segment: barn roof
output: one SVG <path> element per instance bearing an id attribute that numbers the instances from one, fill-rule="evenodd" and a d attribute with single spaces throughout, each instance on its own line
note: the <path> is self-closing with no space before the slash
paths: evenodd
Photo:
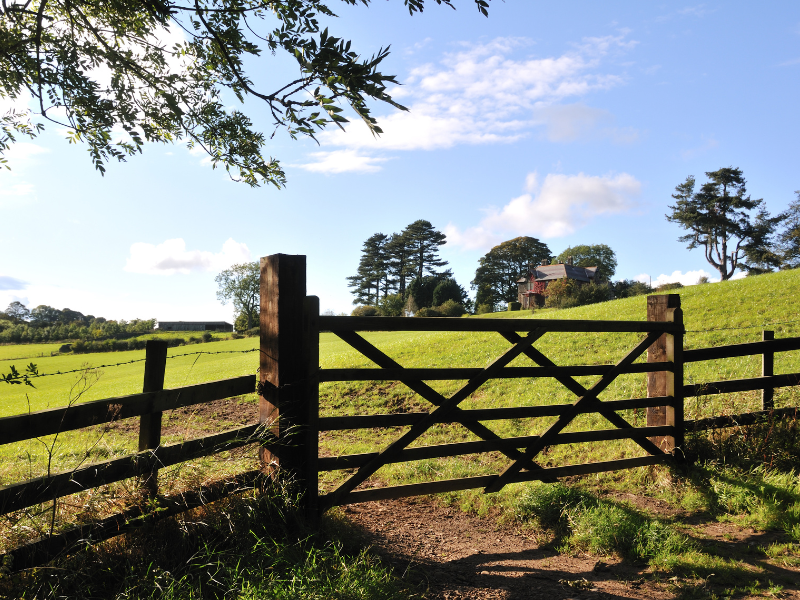
<path id="1" fill-rule="evenodd" d="M 597 267 L 577 267 L 565 264 L 558 264 L 554 265 L 543 265 L 532 268 L 528 275 L 520 278 L 517 283 L 524 283 L 533 280 L 546 281 L 566 278 L 584 282 L 593 282 L 596 276 Z"/>

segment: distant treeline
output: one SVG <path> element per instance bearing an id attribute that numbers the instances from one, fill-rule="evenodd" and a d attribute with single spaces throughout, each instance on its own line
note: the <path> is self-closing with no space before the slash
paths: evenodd
<path id="1" fill-rule="evenodd" d="M 21 302 L 12 302 L 5 311 L 0 311 L 0 343 L 44 342 L 76 339 L 91 340 L 123 339 L 153 332 L 157 319 L 135 319 L 129 322 L 124 320 L 116 321 L 84 314 L 67 308 L 59 310 L 42 304 L 29 311 Z"/>

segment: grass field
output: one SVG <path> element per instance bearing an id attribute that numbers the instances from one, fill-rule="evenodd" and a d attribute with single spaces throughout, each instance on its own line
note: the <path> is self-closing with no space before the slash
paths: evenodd
<path id="1" fill-rule="evenodd" d="M 696 348 L 761 340 L 761 329 L 774 329 L 777 338 L 800 336 L 800 270 L 680 289 L 686 329 L 685 348 Z M 144 351 L 96 354 L 48 356 L 48 345 L 0 346 L 0 371 L 34 362 L 45 376 L 34 380 L 37 389 L 19 385 L 0 387 L 0 416 L 64 405 L 76 396 L 80 373 L 64 373 L 90 367 L 98 378 L 80 397 L 79 402 L 141 392 Z M 768 470 L 733 472 L 723 467 L 701 467 L 702 481 L 676 485 L 662 469 L 642 469 L 587 477 L 582 484 L 602 495 L 603 490 L 645 490 L 691 512 L 767 528 L 774 502 L 756 490 L 773 490 Z M 42 473 L 49 459 L 54 470 L 131 453 L 136 447 L 135 426 L 126 431 L 105 431 L 99 441 L 97 431 L 88 430 L 62 435 L 51 448 L 52 438 L 0 448 L 1 484 Z M 484 367 L 510 346 L 499 334 L 464 333 L 366 332 L 362 335 L 405 367 Z M 175 387 L 257 372 L 257 337 L 170 348 L 165 387 Z M 397 381 L 327 383 L 320 386 L 320 406 L 322 415 L 362 414 L 427 410 L 430 406 Z M 408 483 L 499 472 L 508 462 L 496 452 L 443 459 L 426 460 L 385 466 L 366 482 L 366 486 Z M 615 363 L 642 338 L 640 334 L 548 334 L 535 345 L 558 365 Z M 464 408 L 554 404 L 574 401 L 574 396 L 556 382 L 548 380 L 491 380 L 460 405 Z M 469 318 L 646 320 L 645 296 L 565 310 L 497 313 Z M 629 440 L 553 447 L 539 459 L 546 465 L 570 464 L 640 455 L 642 451 Z M 320 439 L 321 454 L 332 455 L 378 451 L 402 432 L 401 428 L 379 430 L 327 432 Z M 686 384 L 760 375 L 760 356 L 688 364 L 686 368 Z M 165 474 L 171 488 L 235 470 L 256 459 L 253 454 L 198 460 Z M 687 419 L 759 409 L 759 392 L 687 399 Z M 478 490 L 441 496 L 479 513 L 492 505 L 503 505 L 511 511 L 539 488 L 517 484 L 488 497 Z M 679 569 L 673 557 L 683 552 L 698 564 L 679 567 L 691 573 L 728 571 L 748 582 L 745 571 L 678 542 L 674 553 L 654 561 L 654 569 Z M 320 366 L 324 368 L 375 366 L 332 334 L 320 334 Z M 788 475 L 779 510 L 788 515 L 779 525 L 800 541 L 800 496 L 794 475 Z M 485 423 L 502 437 L 539 434 L 553 419 L 542 418 Z M 645 375 L 622 375 L 600 398 L 606 400 L 646 396 Z M 477 439 L 459 425 L 436 425 L 412 445 L 419 446 Z M 572 548 L 593 552 L 650 552 L 646 549 L 595 548 L 596 539 L 581 537 L 579 513 L 573 513 L 575 529 L 567 531 Z M 615 504 L 591 499 L 584 503 L 587 524 L 606 517 L 613 523 L 621 509 Z M 800 351 L 776 355 L 775 373 L 800 372 Z M 610 427 L 601 417 L 584 414 L 567 431 Z M 776 407 L 800 405 L 795 387 L 776 391 Z M 629 526 L 670 536 L 671 532 L 644 515 Z M 752 453 L 753 442 L 726 438 L 723 442 L 740 453 Z M 430 382 L 443 395 L 453 394 L 464 382 Z M 328 490 L 348 472 L 333 472 L 321 476 L 321 487 Z M 624 411 L 620 414 L 637 426 L 645 425 L 645 411 Z M 800 550 L 790 543 L 772 551 L 800 557 Z M 731 505 L 731 493 L 746 493 L 748 499 Z M 110 501 L 130 491 L 122 490 L 103 497 Z M 254 396 L 238 400 L 256 409 Z M 195 423 L 187 433 L 203 431 L 203 423 Z M 532 364 L 521 356 L 512 365 Z M 595 378 L 577 378 L 589 386 Z M 12 535 L 1 542 L 19 541 Z M 29 360 L 35 352 L 46 355 Z M 751 464 L 761 459 L 753 454 Z"/>

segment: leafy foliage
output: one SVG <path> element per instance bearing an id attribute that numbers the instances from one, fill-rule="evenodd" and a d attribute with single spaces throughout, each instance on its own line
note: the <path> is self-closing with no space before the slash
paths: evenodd
<path id="1" fill-rule="evenodd" d="M 688 249 L 703 248 L 706 260 L 719 272 L 722 280 L 728 280 L 737 269 L 757 273 L 766 271 L 781 264 L 781 260 L 772 237 L 778 224 L 786 218 L 783 214 L 771 217 L 765 208 L 763 199 L 752 199 L 746 192 L 746 182 L 740 169 L 730 167 L 706 173 L 709 181 L 703 184 L 698 192 L 694 191 L 696 182 L 693 176 L 687 177 L 686 181 L 676 187 L 676 193 L 671 196 L 676 200 L 675 205 L 669 206 L 672 212 L 666 215 L 668 221 L 676 223 L 689 232 L 678 239 L 683 242 L 688 242 Z"/>
<path id="2" fill-rule="evenodd" d="M 479 260 L 479 266 L 470 287 L 477 290 L 476 297 L 476 304 L 488 304 L 494 307 L 504 302 L 516 301 L 517 297 L 517 280 L 523 275 L 527 273 L 530 265 L 539 265 L 542 261 L 551 259 L 551 252 L 548 246 L 536 238 L 526 236 L 522 236 L 504 242 L 494 247 Z"/>
<path id="3" fill-rule="evenodd" d="M 546 299 L 545 306 L 549 308 L 569 308 L 602 302 L 609 300 L 611 295 L 611 289 L 608 283 L 583 284 L 569 278 L 564 278 L 551 281 L 544 293 Z"/>
<path id="4" fill-rule="evenodd" d="M 612 286 L 613 293 L 615 298 L 625 298 L 652 293 L 653 289 L 647 284 L 639 281 L 625 279 L 623 280 L 619 280 L 613 283 Z"/>
<path id="5" fill-rule="evenodd" d="M 237 315 L 245 315 L 245 330 L 249 329 L 257 322 L 260 309 L 260 268 L 259 263 L 254 261 L 249 263 L 235 264 L 228 269 L 222 271 L 215 277 L 215 281 L 218 285 L 217 297 L 223 305 L 232 302 Z"/>
<path id="6" fill-rule="evenodd" d="M 578 245 L 573 247 L 569 247 L 557 256 L 555 260 L 556 263 L 567 263 L 571 258 L 573 266 L 580 267 L 587 267 L 598 266 L 597 275 L 600 280 L 606 281 L 610 281 L 616 271 L 617 263 L 615 252 L 606 244 L 594 244 L 592 245 Z"/>
<path id="7" fill-rule="evenodd" d="M 39 376 L 37 367 L 34 363 L 30 363 L 26 366 L 24 374 L 19 372 L 14 365 L 10 365 L 10 372 L 7 374 L 0 373 L 0 381 L 10 384 L 21 384 L 23 383 L 31 387 L 35 387 L 30 380 L 33 377 Z"/>
<path id="8" fill-rule="evenodd" d="M 67 128 L 70 143 L 85 142 L 96 169 L 103 173 L 109 159 L 120 160 L 140 152 L 146 142 L 171 143 L 182 140 L 207 152 L 214 167 L 223 166 L 233 179 L 256 187 L 266 182 L 282 187 L 286 177 L 277 159 L 261 156 L 267 139 L 243 111 L 227 108 L 229 93 L 243 103 L 247 98 L 263 103 L 269 113 L 274 131 L 283 130 L 292 138 L 311 137 L 331 123 L 340 127 L 347 121 L 339 104 L 348 105 L 375 135 L 382 132 L 370 111 L 369 101 L 378 101 L 406 111 L 389 94 L 386 87 L 397 83 L 394 77 L 379 70 L 390 49 L 381 47 L 373 56 L 362 58 L 350 42 L 319 28 L 319 17 L 336 17 L 323 0 L 199 0 L 189 3 L 167 0 L 96 2 L 92 0 L 35 0 L 2 4 L 0 8 L 0 97 L 33 99 L 36 109 L 10 111 L 0 118 L 0 157 L 19 136 L 36 137 L 48 122 Z M 259 58 L 257 70 L 265 73 L 264 51 L 271 55 L 284 52 L 296 62 L 299 74 L 291 81 L 271 82 L 269 91 L 256 87 L 245 66 L 251 59 Z M 410 13 L 422 12 L 425 0 L 403 0 Z M 488 0 L 474 0 L 480 13 L 487 15 Z M 347 4 L 369 4 L 369 0 L 341 0 Z M 125 131 L 124 138 L 114 142 L 115 129 Z M 452 6 L 452 0 L 434 0 L 438 4 Z"/>

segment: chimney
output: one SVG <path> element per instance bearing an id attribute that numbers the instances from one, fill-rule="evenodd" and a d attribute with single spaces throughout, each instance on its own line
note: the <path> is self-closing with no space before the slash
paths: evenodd
<path id="1" fill-rule="evenodd" d="M 545 259 L 541 261 L 541 266 L 546 266 L 550 264 L 550 261 L 546 259 Z"/>
<path id="2" fill-rule="evenodd" d="M 573 266 L 573 256 L 569 256 L 567 260 L 567 263 L 569 266 Z"/>

